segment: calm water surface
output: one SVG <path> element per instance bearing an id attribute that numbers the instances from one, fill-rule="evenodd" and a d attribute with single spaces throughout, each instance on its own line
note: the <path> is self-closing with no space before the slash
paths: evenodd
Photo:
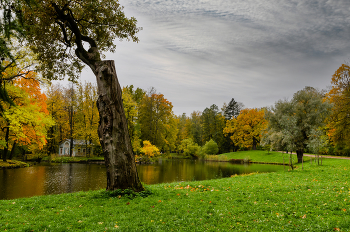
<path id="1" fill-rule="evenodd" d="M 11 199 L 41 195 L 65 193 L 103 189 L 106 187 L 106 179 L 105 166 L 101 164 L 41 164 L 32 167 L 16 169 L 10 169 L 0 170 L 0 199 Z M 142 182 L 148 184 L 164 183 L 184 181 L 213 179 L 215 178 L 228 177 L 235 174 L 241 174 L 255 172 L 272 172 L 283 169 L 283 166 L 254 164 L 250 165 L 240 165 L 223 162 L 206 162 L 195 160 L 161 160 L 157 163 L 148 165 L 137 165 L 139 176 Z"/>

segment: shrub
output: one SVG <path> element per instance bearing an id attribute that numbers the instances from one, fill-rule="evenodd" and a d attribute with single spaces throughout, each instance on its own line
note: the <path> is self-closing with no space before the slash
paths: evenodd
<path id="1" fill-rule="evenodd" d="M 142 154 L 148 157 L 152 157 L 160 155 L 159 149 L 154 145 L 152 145 L 149 141 L 145 140 L 144 142 L 143 140 L 143 146 L 140 150 Z"/>
<path id="2" fill-rule="evenodd" d="M 217 154 L 219 150 L 218 147 L 217 143 L 211 139 L 210 141 L 206 142 L 206 143 L 203 147 L 204 154 L 205 153 L 209 155 L 213 155 Z"/>
<path id="3" fill-rule="evenodd" d="M 189 138 L 181 141 L 181 144 L 179 148 L 183 153 L 186 156 L 198 157 L 200 149 L 200 145 L 199 147 L 196 143 L 195 144 L 191 138 Z"/>

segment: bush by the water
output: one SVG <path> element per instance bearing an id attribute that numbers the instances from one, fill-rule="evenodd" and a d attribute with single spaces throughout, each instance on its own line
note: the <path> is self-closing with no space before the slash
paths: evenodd
<path id="1" fill-rule="evenodd" d="M 179 150 L 183 152 L 184 155 L 189 157 L 190 156 L 194 157 L 198 157 L 200 150 L 201 149 L 199 145 L 193 142 L 194 141 L 190 138 L 188 139 L 186 139 L 182 140 L 180 147 L 179 145 Z"/>
<path id="2" fill-rule="evenodd" d="M 203 152 L 206 154 L 211 155 L 216 155 L 218 153 L 219 149 L 217 143 L 211 139 L 210 141 L 206 142 L 206 143 L 203 148 Z"/>

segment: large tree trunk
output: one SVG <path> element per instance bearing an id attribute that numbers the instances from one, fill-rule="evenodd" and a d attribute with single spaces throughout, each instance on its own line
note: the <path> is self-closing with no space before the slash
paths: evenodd
<path id="1" fill-rule="evenodd" d="M 145 190 L 144 189 L 139 179 L 136 167 L 135 160 L 128 132 L 127 122 L 125 116 L 123 105 L 121 88 L 118 81 L 114 61 L 112 60 L 105 61 L 99 61 L 95 63 L 95 73 L 97 80 L 99 97 L 97 102 L 97 106 L 99 111 L 100 119 L 98 132 L 105 160 L 107 175 L 107 190 L 124 189 L 131 189 L 137 192 Z"/>
<path id="2" fill-rule="evenodd" d="M 3 157 L 2 157 L 4 162 L 7 162 L 8 144 L 9 146 L 8 142 L 9 138 L 9 127 L 6 127 L 6 132 L 5 136 L 6 146 L 3 151 Z"/>
<path id="3" fill-rule="evenodd" d="M 14 142 L 12 147 L 9 159 L 12 160 L 13 158 L 16 146 L 16 142 Z"/>
<path id="4" fill-rule="evenodd" d="M 63 38 L 70 45 L 66 29 L 68 29 L 74 34 L 76 47 L 75 53 L 79 59 L 90 67 L 96 76 L 98 88 L 99 97 L 97 101 L 97 106 L 99 111 L 100 119 L 98 132 L 104 155 L 107 175 L 107 190 L 124 189 L 131 189 L 138 192 L 144 189 L 138 177 L 134 156 L 128 132 L 128 128 L 124 111 L 120 86 L 118 82 L 115 68 L 114 61 L 101 61 L 101 57 L 97 47 L 96 41 L 92 38 L 81 33 L 78 22 L 73 16 L 73 12 L 69 8 L 69 3 L 63 6 L 51 3 L 56 13 L 56 23 L 58 23 L 63 33 Z M 87 43 L 91 46 L 87 52 L 82 43 Z"/>
<path id="5" fill-rule="evenodd" d="M 303 150 L 297 150 L 296 153 L 297 153 L 298 163 L 302 163 L 303 155 Z"/>
<path id="6" fill-rule="evenodd" d="M 257 142 L 257 141 L 253 136 L 253 141 L 252 150 L 256 150 Z"/>

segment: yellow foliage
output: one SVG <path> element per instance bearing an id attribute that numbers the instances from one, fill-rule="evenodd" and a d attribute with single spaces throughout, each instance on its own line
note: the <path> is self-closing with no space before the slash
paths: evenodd
<path id="1" fill-rule="evenodd" d="M 233 142 L 241 147 L 250 148 L 254 148 L 260 141 L 261 131 L 266 128 L 267 124 L 266 120 L 264 118 L 264 110 L 255 109 L 243 109 L 237 119 L 232 119 L 227 122 L 223 132 L 225 135 L 234 134 L 230 137 Z"/>
<path id="2" fill-rule="evenodd" d="M 145 140 L 144 142 L 143 140 L 143 147 L 141 149 L 141 153 L 142 153 L 148 157 L 152 157 L 160 155 L 159 149 L 154 145 L 152 145 L 149 141 Z"/>

